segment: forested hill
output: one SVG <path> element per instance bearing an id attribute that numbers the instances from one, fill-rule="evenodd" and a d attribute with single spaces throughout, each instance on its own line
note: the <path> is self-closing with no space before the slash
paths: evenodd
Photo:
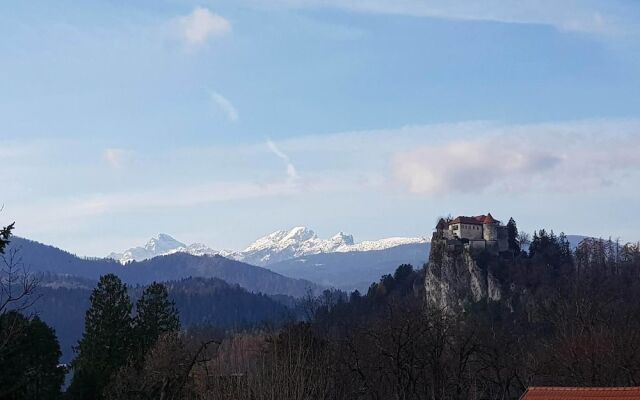
<path id="1" fill-rule="evenodd" d="M 294 318 L 293 312 L 285 306 L 265 295 L 251 293 L 236 285 L 231 285 L 219 279 L 190 278 L 165 283 L 171 299 L 175 302 L 182 325 L 186 327 L 197 325 L 208 325 L 223 329 L 239 329 L 254 326 L 263 322 L 276 323 Z M 89 298 L 96 282 L 87 287 L 88 280 L 77 286 L 75 281 L 66 279 L 61 280 L 49 273 L 41 283 L 36 294 L 39 298 L 29 311 L 37 315 L 50 326 L 54 328 L 63 352 L 62 362 L 69 362 L 73 357 L 72 346 L 76 345 L 83 332 L 85 313 L 89 306 Z M 139 286 L 130 288 L 129 293 L 134 302 L 141 294 L 143 287 Z M 70 282 L 74 284 L 67 288 L 60 284 Z"/>
<path id="2" fill-rule="evenodd" d="M 196 256 L 184 253 L 176 253 L 171 255 L 156 257 L 152 259 L 139 262 L 133 262 L 126 265 L 118 273 L 125 282 L 146 284 L 155 281 L 177 280 L 187 277 L 196 277 L 219 278 L 229 283 L 236 284 L 252 292 L 270 294 L 283 294 L 295 297 L 303 297 L 310 291 L 318 294 L 321 290 L 320 286 L 306 280 L 289 278 L 264 268 L 251 265 L 219 256 Z"/>
<path id="3" fill-rule="evenodd" d="M 318 285 L 302 279 L 293 279 L 263 268 L 228 259 L 221 256 L 195 256 L 183 253 L 177 253 L 140 262 L 133 262 L 124 266 L 113 260 L 105 259 L 82 258 L 57 248 L 14 236 L 6 251 L 9 256 L 14 249 L 18 251 L 16 259 L 31 272 L 52 272 L 58 274 L 68 274 L 97 280 L 102 275 L 113 272 L 128 284 L 147 284 L 154 281 L 178 280 L 190 277 L 219 278 L 231 284 L 237 284 L 251 292 L 273 295 L 281 294 L 296 297 L 303 297 L 310 291 L 318 293 L 323 289 Z"/>
<path id="4" fill-rule="evenodd" d="M 640 376 L 640 243 L 620 243 L 610 240 L 586 238 L 573 251 L 568 237 L 541 230 L 534 234 L 527 251 L 506 252 L 499 255 L 486 252 L 472 255 L 483 274 L 450 263 L 447 268 L 438 257 L 432 258 L 428 271 L 415 271 L 409 266 L 400 266 L 394 274 L 384 276 L 365 293 L 353 292 L 347 301 L 321 301 L 309 330 L 313 340 L 306 338 L 307 343 L 322 343 L 319 350 L 313 348 L 318 360 L 329 358 L 327 370 L 335 374 L 328 378 L 320 374 L 309 381 L 335 384 L 344 396 L 327 393 L 328 398 L 349 399 L 363 387 L 374 398 L 434 399 L 432 393 L 440 393 L 439 399 L 518 399 L 528 386 L 637 386 Z M 432 290 L 447 290 L 465 275 L 473 275 L 471 281 L 482 284 L 482 278 L 492 277 L 500 295 L 474 298 L 468 285 L 466 291 L 454 291 L 453 301 L 447 304 L 430 300 Z M 442 286 L 424 284 L 432 273 L 437 274 Z"/>

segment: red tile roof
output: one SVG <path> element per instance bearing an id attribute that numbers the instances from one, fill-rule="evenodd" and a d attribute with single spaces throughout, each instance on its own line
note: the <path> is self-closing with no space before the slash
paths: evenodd
<path id="1" fill-rule="evenodd" d="M 471 224 L 482 225 L 484 221 L 487 216 L 483 215 L 479 215 L 481 216 L 475 216 L 471 217 L 465 216 L 459 216 L 457 217 L 449 223 L 449 225 L 454 224 L 462 223 L 463 224 Z"/>
<path id="2" fill-rule="evenodd" d="M 530 387 L 521 398 L 521 400 L 582 400 L 586 399 L 597 400 L 618 400 L 623 399 L 632 400 L 640 400 L 640 387 L 626 387 L 594 388 L 560 387 Z"/>
<path id="3" fill-rule="evenodd" d="M 497 222 L 492 216 L 489 212 L 486 217 L 484 219 L 483 223 L 486 224 L 493 224 Z"/>

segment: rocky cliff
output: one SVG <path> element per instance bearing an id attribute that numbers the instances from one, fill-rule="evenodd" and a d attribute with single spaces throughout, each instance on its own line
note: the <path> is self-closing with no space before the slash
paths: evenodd
<path id="1" fill-rule="evenodd" d="M 486 252 L 479 252 L 466 247 L 458 241 L 451 241 L 438 236 L 436 231 L 432 239 L 428 265 L 425 278 L 425 292 L 427 302 L 431 305 L 453 311 L 463 309 L 466 305 L 484 300 L 500 301 L 503 296 L 502 286 L 497 274 L 500 263 L 499 256 L 490 254 Z"/>

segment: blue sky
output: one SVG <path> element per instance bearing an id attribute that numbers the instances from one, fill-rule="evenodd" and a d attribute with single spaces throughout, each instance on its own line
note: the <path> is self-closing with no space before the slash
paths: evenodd
<path id="1" fill-rule="evenodd" d="M 186 242 L 201 241 L 215 248 L 242 248 L 255 238 L 274 230 L 304 224 L 326 237 L 342 229 L 361 240 L 392 236 L 429 236 L 437 215 L 492 213 L 499 218 L 515 217 L 524 231 L 544 227 L 575 234 L 610 235 L 628 240 L 640 239 L 640 213 L 635 206 L 640 194 L 640 4 L 634 1 L 469 1 L 450 2 L 421 0 L 281 0 L 102 2 L 7 1 L 0 4 L 0 200 L 4 205 L 0 222 L 17 221 L 16 233 L 85 255 L 101 255 L 145 241 L 157 232 L 167 232 Z"/>

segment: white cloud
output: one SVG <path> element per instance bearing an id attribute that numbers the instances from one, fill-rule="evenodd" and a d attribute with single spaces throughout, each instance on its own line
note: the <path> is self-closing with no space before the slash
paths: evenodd
<path id="1" fill-rule="evenodd" d="M 608 2 L 593 0 L 486 0 L 482 1 L 472 0 L 449 1 L 445 0 L 278 0 L 277 5 L 295 8 L 313 8 L 328 7 L 366 13 L 403 15 L 421 17 L 462 20 L 469 20 L 548 25 L 561 30 L 592 33 L 605 33 L 622 32 L 628 29 L 624 10 L 613 2 Z M 270 4 L 275 0 L 269 0 Z"/>
<path id="2" fill-rule="evenodd" d="M 218 108 L 223 111 L 229 120 L 229 121 L 234 122 L 238 121 L 239 117 L 239 113 L 233 104 L 225 97 L 221 94 L 216 92 L 211 92 L 211 98 Z"/>
<path id="3" fill-rule="evenodd" d="M 132 151 L 118 148 L 106 148 L 103 153 L 103 158 L 107 163 L 111 167 L 115 169 L 121 169 L 128 166 L 132 163 L 134 158 L 134 154 Z"/>
<path id="4" fill-rule="evenodd" d="M 223 17 L 212 12 L 208 8 L 197 7 L 188 16 L 179 17 L 177 21 L 180 31 L 182 37 L 188 45 L 194 46 L 201 45 L 211 38 L 223 36 L 231 32 L 232 28 L 231 23 Z"/>
<path id="5" fill-rule="evenodd" d="M 290 181 L 294 181 L 294 180 L 298 179 L 298 175 L 297 171 L 295 167 L 291 161 L 288 155 L 282 152 L 272 140 L 268 139 L 266 143 L 270 151 L 285 162 L 287 175 Z"/>
<path id="6" fill-rule="evenodd" d="M 561 159 L 553 153 L 544 150 L 526 147 L 520 148 L 509 148 L 501 145 L 497 141 L 473 140 L 448 143 L 443 146 L 425 146 L 396 156 L 394 160 L 394 172 L 398 179 L 405 184 L 411 192 L 418 193 L 435 194 L 451 192 L 481 192 L 496 184 L 513 180 L 512 184 L 531 175 L 543 174 L 557 166 Z"/>
<path id="7" fill-rule="evenodd" d="M 579 192 L 592 191 L 618 183 L 630 177 L 640 175 L 640 137 L 637 123 L 627 125 L 605 124 L 595 122 L 591 124 L 581 123 L 550 124 L 496 127 L 484 132 L 479 131 L 475 137 L 452 141 L 436 145 L 422 144 L 413 149 L 399 152 L 393 157 L 392 168 L 395 178 L 411 192 L 432 195 L 451 193 L 510 192 L 528 193 L 555 192 Z"/>

